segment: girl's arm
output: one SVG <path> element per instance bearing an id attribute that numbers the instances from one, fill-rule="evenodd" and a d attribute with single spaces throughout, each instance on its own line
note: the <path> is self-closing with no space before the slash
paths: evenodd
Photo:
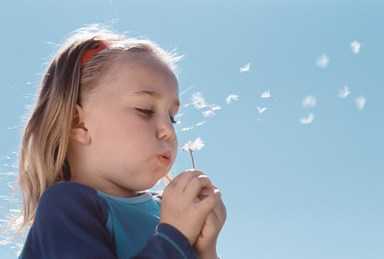
<path id="1" fill-rule="evenodd" d="M 38 258 L 61 259 L 117 259 L 115 244 L 105 225 L 107 218 L 107 205 L 101 201 L 95 190 L 84 185 L 71 182 L 61 182 L 47 189 L 41 198 L 36 213 L 35 221 L 29 232 L 19 259 L 34 259 Z M 133 258 L 138 259 L 151 259 L 180 258 L 193 259 L 197 258 L 194 250 L 189 243 L 186 237 L 173 226 L 162 223 L 158 225 L 154 234 L 148 241 L 145 247 Z"/>

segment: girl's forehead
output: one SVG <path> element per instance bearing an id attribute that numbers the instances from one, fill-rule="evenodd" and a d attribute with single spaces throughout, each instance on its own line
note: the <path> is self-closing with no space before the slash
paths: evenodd
<path id="1" fill-rule="evenodd" d="M 102 81 L 106 85 L 114 85 L 114 87 L 107 87 L 112 91 L 119 95 L 131 94 L 138 91 L 147 90 L 160 93 L 160 94 L 178 96 L 178 85 L 177 78 L 169 67 L 169 66 L 157 58 L 143 54 L 140 56 L 122 55 L 122 57 L 117 58 L 112 64 L 106 73 Z"/>

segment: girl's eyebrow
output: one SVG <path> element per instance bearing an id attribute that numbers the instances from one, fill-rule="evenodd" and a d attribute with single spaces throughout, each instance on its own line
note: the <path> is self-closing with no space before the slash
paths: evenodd
<path id="1" fill-rule="evenodd" d="M 162 98 L 162 94 L 158 92 L 150 90 L 141 90 L 133 93 L 134 95 L 143 96 L 148 96 L 152 97 L 156 99 L 160 99 Z M 175 106 L 179 107 L 180 105 L 180 103 L 178 99 L 175 99 L 174 104 Z"/>

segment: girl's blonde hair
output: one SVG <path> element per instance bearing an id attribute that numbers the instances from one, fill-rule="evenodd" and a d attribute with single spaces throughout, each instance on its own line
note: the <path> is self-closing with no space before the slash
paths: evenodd
<path id="1" fill-rule="evenodd" d="M 167 52 L 150 40 L 128 37 L 123 34 L 118 34 L 98 25 L 92 25 L 77 30 L 68 38 L 54 56 L 48 65 L 39 87 L 37 99 L 24 128 L 20 150 L 18 183 L 21 190 L 23 201 L 22 214 L 18 220 L 19 225 L 18 232 L 33 223 L 37 206 L 40 198 L 46 189 L 61 180 L 67 180 L 70 175 L 70 169 L 66 156 L 69 143 L 69 136 L 76 104 L 80 105 L 89 92 L 95 88 L 97 82 L 106 70 L 108 66 L 115 58 L 123 53 L 130 52 L 152 54 L 165 64 L 176 74 L 176 63 L 183 57 L 171 52 Z M 101 42 L 106 43 L 108 47 L 95 54 L 88 62 L 82 64 L 81 59 L 85 52 Z"/>

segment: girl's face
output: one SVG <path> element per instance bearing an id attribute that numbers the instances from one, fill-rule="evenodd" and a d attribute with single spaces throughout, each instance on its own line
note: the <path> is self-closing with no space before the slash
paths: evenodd
<path id="1" fill-rule="evenodd" d="M 131 196 L 140 191 L 149 189 L 168 173 L 176 157 L 177 151 L 177 140 L 174 128 L 173 119 L 179 108 L 178 87 L 176 78 L 169 68 L 155 58 L 147 54 L 125 54 L 117 59 L 102 78 L 83 106 L 84 132 L 89 137 L 89 142 L 77 143 L 75 152 L 79 160 L 74 163 L 76 172 L 72 173 L 73 179 L 92 186 L 99 190 L 118 196 Z M 167 152 L 170 158 L 168 164 L 158 156 Z"/>

